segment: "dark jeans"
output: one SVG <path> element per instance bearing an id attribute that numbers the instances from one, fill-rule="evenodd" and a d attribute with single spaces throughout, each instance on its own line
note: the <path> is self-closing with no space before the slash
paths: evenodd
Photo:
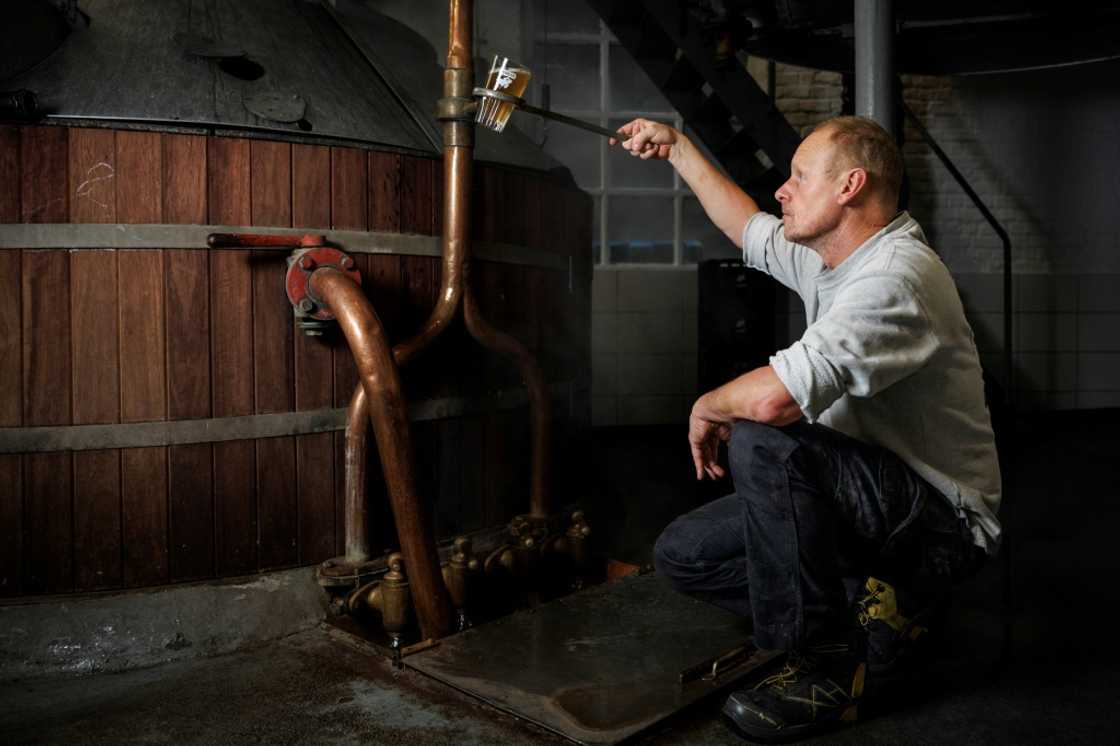
<path id="1" fill-rule="evenodd" d="M 680 590 L 752 619 L 756 644 L 765 649 L 799 649 L 815 637 L 846 628 L 850 605 L 870 575 L 892 584 L 910 606 L 926 604 L 945 595 L 952 584 L 976 573 L 986 556 L 973 542 L 966 524 L 947 500 L 892 452 L 856 440 L 824 426 L 800 421 L 782 429 L 743 420 L 735 425 L 729 445 L 729 459 L 735 492 L 677 518 L 665 529 L 655 545 L 655 566 Z"/>

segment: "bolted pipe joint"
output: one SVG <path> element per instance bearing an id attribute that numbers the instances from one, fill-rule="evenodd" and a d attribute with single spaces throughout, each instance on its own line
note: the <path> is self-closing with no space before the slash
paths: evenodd
<path id="1" fill-rule="evenodd" d="M 297 324 L 307 336 L 320 336 L 326 327 L 335 317 L 328 305 L 311 290 L 311 276 L 321 269 L 336 269 L 342 272 L 356 284 L 361 286 L 361 276 L 352 257 L 336 248 L 324 246 L 311 247 L 298 249 L 289 257 L 285 285 L 286 293 L 292 305 Z"/>

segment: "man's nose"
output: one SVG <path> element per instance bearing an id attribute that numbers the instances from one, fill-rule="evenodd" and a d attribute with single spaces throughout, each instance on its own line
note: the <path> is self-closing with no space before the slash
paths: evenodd
<path id="1" fill-rule="evenodd" d="M 784 183 L 778 188 L 778 189 L 775 193 L 775 197 L 779 203 L 783 203 L 790 198 L 787 190 L 788 180 Z"/>

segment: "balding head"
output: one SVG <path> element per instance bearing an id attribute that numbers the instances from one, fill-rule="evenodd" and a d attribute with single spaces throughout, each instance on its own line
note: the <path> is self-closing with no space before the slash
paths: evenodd
<path id="1" fill-rule="evenodd" d="M 867 173 L 867 183 L 871 193 L 892 212 L 897 208 L 902 179 L 903 167 L 901 154 L 891 135 L 877 123 L 868 118 L 853 116 L 842 116 L 822 122 L 812 131 L 827 136 L 834 148 L 830 171 L 835 173 L 842 169 L 861 168 Z"/>

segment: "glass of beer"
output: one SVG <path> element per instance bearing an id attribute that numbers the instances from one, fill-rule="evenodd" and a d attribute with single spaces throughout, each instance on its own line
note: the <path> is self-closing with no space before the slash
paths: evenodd
<path id="1" fill-rule="evenodd" d="M 519 98 L 523 97 L 532 74 L 526 67 L 497 54 L 493 60 L 491 68 L 486 81 L 485 88 Z M 514 109 L 514 104 L 482 96 L 476 117 L 476 123 L 500 133 L 502 132 Z"/>

